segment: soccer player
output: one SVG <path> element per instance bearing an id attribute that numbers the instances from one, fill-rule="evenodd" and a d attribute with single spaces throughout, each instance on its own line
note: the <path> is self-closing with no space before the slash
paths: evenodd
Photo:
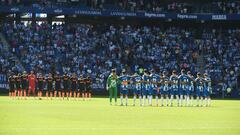
<path id="1" fill-rule="evenodd" d="M 135 106 L 137 95 L 139 97 L 140 101 L 140 107 L 142 104 L 142 98 L 141 94 L 142 82 L 142 78 L 137 72 L 132 76 L 131 80 L 133 85 L 134 90 L 133 91 L 134 98 L 133 96 L 133 106 Z"/>
<path id="2" fill-rule="evenodd" d="M 108 75 L 106 88 L 109 92 L 110 105 L 112 105 L 112 99 L 114 96 L 115 101 L 115 105 L 117 105 L 117 85 L 119 81 L 118 82 L 118 77 L 116 73 L 116 70 L 114 69 L 112 69 L 112 72 L 109 76 Z"/>
<path id="3" fill-rule="evenodd" d="M 156 103 L 157 107 L 158 105 L 158 100 L 159 96 L 158 98 L 159 92 L 158 83 L 160 80 L 160 76 L 157 74 L 156 74 L 154 70 L 152 70 L 150 75 L 151 83 L 151 88 L 149 96 L 150 94 L 150 105 L 152 105 L 152 94 L 155 95 Z"/>
<path id="4" fill-rule="evenodd" d="M 203 94 L 204 84 L 204 80 L 201 76 L 201 74 L 199 71 L 197 74 L 197 78 L 195 79 L 196 85 L 196 90 L 197 102 L 197 106 L 202 106 L 203 100 Z M 201 97 L 201 101 L 199 105 L 199 100 Z"/>
<path id="5" fill-rule="evenodd" d="M 29 88 L 28 89 L 28 95 L 29 97 L 31 92 L 32 92 L 35 98 L 35 93 L 36 95 L 35 90 L 35 88 L 36 84 L 35 86 L 36 82 L 36 75 L 35 77 L 33 70 L 32 72 L 31 70 L 30 75 L 28 75 Z"/>
<path id="6" fill-rule="evenodd" d="M 86 89 L 85 85 L 85 81 L 82 74 L 81 76 L 80 74 L 80 78 L 78 80 L 78 90 L 79 88 L 77 98 L 81 97 L 80 96 L 81 93 L 82 95 L 82 97 L 84 101 L 84 97 L 85 87 Z"/>
<path id="7" fill-rule="evenodd" d="M 123 97 L 125 96 L 126 103 L 125 104 L 127 107 L 128 103 L 128 90 L 129 86 L 130 78 L 127 74 L 126 76 L 126 71 L 124 68 L 122 71 L 122 75 L 117 79 L 120 81 L 120 94 L 121 106 L 123 106 Z"/>
<path id="8" fill-rule="evenodd" d="M 47 87 L 46 96 L 48 100 L 49 93 L 50 94 L 50 98 L 52 101 L 53 93 L 53 81 L 54 81 L 51 73 L 49 73 L 47 79 Z"/>
<path id="9" fill-rule="evenodd" d="M 44 82 L 45 80 L 41 73 L 40 72 L 38 78 L 37 76 L 38 87 L 38 91 L 37 95 L 41 101 L 42 96 L 42 92 L 44 87 Z"/>
<path id="10" fill-rule="evenodd" d="M 187 72 L 189 79 L 190 77 L 190 83 L 188 93 L 189 91 L 189 101 L 191 102 L 187 105 L 189 106 L 190 103 L 190 105 L 191 106 L 193 106 L 194 94 L 194 77 L 191 73 L 190 71 Z"/>
<path id="11" fill-rule="evenodd" d="M 63 78 L 62 76 L 63 82 L 63 86 L 62 97 L 64 101 L 65 93 L 68 100 L 69 98 L 69 77 L 66 72 L 65 74 L 64 72 Z"/>
<path id="12" fill-rule="evenodd" d="M 13 73 L 11 73 L 8 79 L 9 85 L 9 97 L 14 99 L 15 95 L 15 83 L 16 81 L 14 77 Z"/>
<path id="13" fill-rule="evenodd" d="M 55 85 L 54 96 L 56 99 L 58 93 L 59 98 L 61 99 L 61 78 L 59 73 L 58 71 L 54 77 Z"/>
<path id="14" fill-rule="evenodd" d="M 21 75 L 19 72 L 18 75 L 16 77 L 16 88 L 18 95 L 18 99 L 20 99 L 22 94 L 21 87 Z"/>
<path id="15" fill-rule="evenodd" d="M 76 100 L 77 86 L 78 79 L 77 78 L 76 73 L 73 73 L 70 79 L 71 81 L 71 87 L 70 94 L 69 95 L 71 99 L 72 95 L 72 93 L 75 100 Z"/>
<path id="16" fill-rule="evenodd" d="M 209 75 L 206 73 L 204 75 L 204 94 L 205 102 L 205 106 L 210 106 L 211 101 L 210 97 L 211 89 L 211 78 L 207 76 Z"/>
<path id="17" fill-rule="evenodd" d="M 171 86 L 170 93 L 171 96 L 170 99 L 171 97 L 170 102 L 170 106 L 173 106 L 173 100 L 175 95 L 177 102 L 178 107 L 179 105 L 179 94 L 178 96 L 179 92 L 179 78 L 178 78 L 176 70 L 174 70 L 173 69 L 172 74 L 170 77 L 170 82 Z"/>
<path id="18" fill-rule="evenodd" d="M 21 84 L 24 98 L 26 99 L 27 83 L 28 83 L 27 80 L 28 82 L 28 77 L 26 71 L 24 71 L 21 77 L 22 79 Z"/>
<path id="19" fill-rule="evenodd" d="M 166 99 L 166 105 L 168 106 L 169 95 L 168 97 L 169 93 L 169 86 L 170 80 L 169 82 L 169 77 L 167 77 L 167 73 L 165 70 L 163 73 L 162 79 L 162 83 L 163 87 L 162 85 L 161 98 L 161 106 L 165 106 L 164 105 L 163 101 L 165 97 Z"/>
<path id="20" fill-rule="evenodd" d="M 185 100 L 185 104 L 187 107 L 187 102 L 189 102 L 189 96 L 187 95 L 187 91 L 189 87 L 189 78 L 186 74 L 184 69 L 181 70 L 181 75 L 179 77 L 179 81 L 180 87 L 179 91 L 180 99 L 180 106 L 182 106 L 183 102 L 183 97 Z"/>
<path id="21" fill-rule="evenodd" d="M 144 73 L 142 77 L 143 85 L 142 93 L 143 97 L 143 106 L 147 105 L 146 104 L 146 99 L 148 99 L 148 103 L 150 106 L 149 98 L 150 100 L 149 96 L 150 84 L 150 77 L 148 72 L 145 68 Z"/>
<path id="22" fill-rule="evenodd" d="M 88 77 L 85 79 L 85 87 L 86 85 L 85 92 L 85 98 L 87 99 L 88 97 L 89 101 L 91 99 L 92 85 L 92 80 L 90 76 L 86 76 Z"/>

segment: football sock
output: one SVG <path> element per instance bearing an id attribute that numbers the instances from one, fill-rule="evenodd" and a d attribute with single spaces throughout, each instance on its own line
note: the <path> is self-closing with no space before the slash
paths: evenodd
<path id="1" fill-rule="evenodd" d="M 133 100 L 133 105 L 135 105 L 136 101 L 136 95 L 134 95 Z"/>
<path id="2" fill-rule="evenodd" d="M 123 95 L 120 96 L 121 104 L 122 106 L 123 104 Z"/>
<path id="3" fill-rule="evenodd" d="M 140 105 L 142 105 L 142 96 L 140 95 L 139 97 L 140 101 Z"/>

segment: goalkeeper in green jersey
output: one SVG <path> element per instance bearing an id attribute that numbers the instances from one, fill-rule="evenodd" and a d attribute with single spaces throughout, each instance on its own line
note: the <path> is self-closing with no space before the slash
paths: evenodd
<path id="1" fill-rule="evenodd" d="M 112 105 L 112 99 L 114 96 L 115 102 L 115 106 L 117 103 L 117 85 L 119 81 L 118 82 L 118 77 L 116 73 L 116 70 L 114 69 L 112 69 L 112 73 L 108 76 L 107 80 L 107 84 L 106 88 L 109 92 L 110 105 Z"/>

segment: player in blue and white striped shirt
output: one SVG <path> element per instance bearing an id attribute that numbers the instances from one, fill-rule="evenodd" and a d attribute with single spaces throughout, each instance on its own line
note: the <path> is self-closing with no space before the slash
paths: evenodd
<path id="1" fill-rule="evenodd" d="M 171 97 L 170 102 L 170 106 L 171 106 L 174 104 L 172 103 L 175 95 L 177 102 L 177 103 L 179 107 L 179 94 L 178 96 L 179 92 L 179 78 L 178 78 L 176 70 L 173 70 L 172 75 L 170 77 L 170 85 L 171 83 L 170 93 Z"/>
<path id="2" fill-rule="evenodd" d="M 159 89 L 158 84 L 160 80 L 160 76 L 157 74 L 156 74 L 154 70 L 152 70 L 150 75 L 151 83 L 151 90 L 153 95 L 155 95 L 156 100 L 156 104 L 158 107 L 158 101 Z M 152 103 L 152 95 L 150 95 L 150 106 Z"/>
<path id="3" fill-rule="evenodd" d="M 142 98 L 141 94 L 142 86 L 142 76 L 140 75 L 136 72 L 131 78 L 131 81 L 133 85 L 133 96 L 134 94 L 133 99 L 133 106 L 135 106 L 137 95 L 139 97 L 140 101 L 140 107 L 142 104 Z"/>
<path id="4" fill-rule="evenodd" d="M 205 102 L 205 106 L 210 106 L 211 99 L 210 98 L 211 88 L 212 90 L 211 85 L 211 78 L 207 76 L 209 75 L 206 73 L 204 75 L 204 94 Z"/>

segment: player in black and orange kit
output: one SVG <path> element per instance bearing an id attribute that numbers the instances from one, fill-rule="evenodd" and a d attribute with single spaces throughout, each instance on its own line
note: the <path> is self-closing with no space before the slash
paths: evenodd
<path id="1" fill-rule="evenodd" d="M 14 99 L 15 95 L 14 96 L 15 92 L 15 83 L 16 81 L 12 72 L 11 74 L 8 78 L 9 86 L 9 97 Z"/>
<path id="2" fill-rule="evenodd" d="M 80 78 L 78 80 L 78 93 L 77 97 L 79 98 L 81 93 L 82 93 L 82 98 L 84 98 L 85 86 L 85 81 L 82 74 L 81 76 L 80 74 Z"/>
<path id="3" fill-rule="evenodd" d="M 76 74 L 77 73 L 73 73 L 71 79 L 71 84 L 70 97 L 72 97 L 72 93 L 73 93 L 73 97 L 76 98 L 77 88 L 77 84 L 78 80 Z"/>
<path id="4" fill-rule="evenodd" d="M 21 82 L 23 95 L 24 99 L 28 99 L 26 98 L 27 90 L 28 76 L 26 71 L 24 71 L 21 77 L 22 81 Z"/>
<path id="5" fill-rule="evenodd" d="M 92 94 L 91 96 L 92 88 L 92 80 L 89 75 L 88 77 L 87 75 L 87 78 L 85 78 L 85 87 L 86 85 L 85 92 L 85 96 L 86 100 L 87 98 L 91 99 Z"/>
<path id="6" fill-rule="evenodd" d="M 69 97 L 69 75 L 68 77 L 67 73 L 63 73 L 65 74 L 62 76 L 63 83 L 63 87 L 62 96 L 63 100 L 64 100 L 65 92 L 66 94 L 67 100 Z"/>
<path id="7" fill-rule="evenodd" d="M 38 91 L 37 95 L 39 98 L 40 100 L 42 97 L 42 92 L 44 88 L 44 84 L 45 80 L 41 73 L 40 73 L 38 77 L 37 76 L 38 87 Z"/>
<path id="8" fill-rule="evenodd" d="M 61 97 L 61 78 L 59 73 L 57 71 L 57 73 L 54 77 L 55 85 L 54 96 L 56 99 L 57 96 L 57 92 L 60 99 Z"/>
<path id="9" fill-rule="evenodd" d="M 53 94 L 53 81 L 54 81 L 51 73 L 49 73 L 47 79 L 47 87 L 46 96 L 48 100 L 48 96 L 50 93 L 50 97 L 52 100 Z"/>
<path id="10" fill-rule="evenodd" d="M 19 100 L 22 94 L 21 87 L 21 75 L 19 72 L 18 74 L 15 79 L 16 79 L 16 89 L 18 94 L 17 95 Z"/>

